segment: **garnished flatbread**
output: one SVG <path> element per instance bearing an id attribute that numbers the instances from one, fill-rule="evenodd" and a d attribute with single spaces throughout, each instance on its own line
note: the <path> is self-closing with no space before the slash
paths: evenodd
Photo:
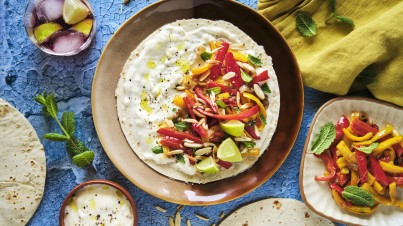
<path id="1" fill-rule="evenodd" d="M 46 161 L 43 147 L 34 129 L 25 117 L 8 103 L 0 98 L 0 225 L 11 225 L 15 226 L 27 224 L 40 204 L 44 190 L 46 174 Z"/>

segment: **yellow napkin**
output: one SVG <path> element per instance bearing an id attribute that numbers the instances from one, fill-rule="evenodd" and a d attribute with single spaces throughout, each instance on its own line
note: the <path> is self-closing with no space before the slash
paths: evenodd
<path id="1" fill-rule="evenodd" d="M 377 82 L 366 86 L 376 98 L 403 106 L 403 0 L 336 0 L 336 12 L 353 20 L 355 24 L 354 30 L 347 24 L 336 23 L 326 24 L 326 19 L 331 13 L 330 0 L 258 0 L 258 11 L 269 19 L 285 38 L 295 54 L 299 63 L 303 79 L 305 85 L 322 91 L 342 95 L 347 94 L 355 79 L 364 69 L 377 73 Z M 299 11 L 305 11 L 309 13 L 318 26 L 317 34 L 313 37 L 309 38 L 301 36 L 296 27 L 295 14 Z"/>

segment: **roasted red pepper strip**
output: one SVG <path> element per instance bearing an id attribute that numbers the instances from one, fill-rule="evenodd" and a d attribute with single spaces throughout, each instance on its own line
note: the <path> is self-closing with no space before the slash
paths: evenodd
<path id="1" fill-rule="evenodd" d="M 167 147 L 175 149 L 183 149 L 184 147 L 181 140 L 171 137 L 165 137 L 164 139 L 160 140 L 160 144 Z"/>
<path id="2" fill-rule="evenodd" d="M 367 164 L 366 154 L 362 152 L 355 149 L 355 153 L 358 165 L 358 170 L 361 184 L 366 182 L 367 178 L 368 171 Z"/>
<path id="3" fill-rule="evenodd" d="M 190 118 L 196 119 L 196 117 L 193 111 L 193 105 L 195 104 L 195 100 L 194 102 L 193 98 L 187 96 L 183 97 L 183 99 L 184 101 L 189 114 L 192 117 Z"/>
<path id="4" fill-rule="evenodd" d="M 398 158 L 402 156 L 403 152 L 403 147 L 399 144 L 393 144 L 392 146 L 395 151 L 396 155 Z"/>
<path id="5" fill-rule="evenodd" d="M 380 165 L 377 159 L 371 154 L 369 156 L 371 169 L 372 173 L 375 177 L 377 181 L 381 183 L 381 184 L 385 186 L 389 184 L 389 181 L 384 171 Z"/>
<path id="6" fill-rule="evenodd" d="M 342 187 L 335 183 L 329 183 L 330 188 L 334 189 L 335 190 L 341 194 L 342 194 L 342 193 L 344 189 Z"/>
<path id="7" fill-rule="evenodd" d="M 202 143 L 202 140 L 199 138 L 194 136 L 189 133 L 178 131 L 174 129 L 168 127 L 165 127 L 158 129 L 157 132 L 158 133 L 162 135 L 168 136 L 176 138 L 180 140 L 182 140 L 186 139 L 194 141 L 198 143 Z"/>
<path id="8" fill-rule="evenodd" d="M 200 108 L 196 108 L 196 110 L 202 114 L 203 114 L 210 117 L 225 120 L 241 120 L 249 117 L 259 112 L 259 108 L 257 105 L 253 106 L 253 107 L 238 114 L 220 115 L 205 111 L 204 110 Z"/>
<path id="9" fill-rule="evenodd" d="M 260 136 L 258 136 L 255 132 L 254 126 L 252 125 L 248 125 L 250 126 L 246 126 L 245 129 L 251 137 L 257 140 L 261 139 L 260 138 Z"/>
<path id="10" fill-rule="evenodd" d="M 214 113 L 217 113 L 218 112 L 217 107 L 211 100 L 210 98 L 206 97 L 203 93 L 203 89 L 200 87 L 195 87 L 194 91 L 197 96 L 198 97 L 204 101 L 212 108 Z"/>
<path id="11" fill-rule="evenodd" d="M 392 177 L 388 178 L 391 179 L 388 181 L 393 181 L 397 183 L 395 184 L 399 186 L 403 185 L 403 176 L 399 176 L 401 177 Z"/>
<path id="12" fill-rule="evenodd" d="M 329 149 L 333 160 L 334 165 L 336 169 L 336 173 L 337 171 L 341 171 L 340 170 L 336 162 L 337 162 L 338 159 L 337 154 L 337 149 L 335 144 L 332 144 Z"/>
<path id="13" fill-rule="evenodd" d="M 359 136 L 363 136 L 368 133 L 371 132 L 374 134 L 375 134 L 379 131 L 376 128 L 372 127 L 364 122 L 357 118 L 353 120 L 351 124 L 351 128 L 355 134 L 356 133 Z"/>
<path id="14" fill-rule="evenodd" d="M 236 99 L 231 97 L 231 98 L 221 100 L 228 106 L 237 106 Z"/>
<path id="15" fill-rule="evenodd" d="M 208 137 L 208 133 L 207 131 L 201 124 L 197 126 L 197 124 L 195 123 L 192 124 L 192 129 L 203 139 L 209 138 Z"/>
<path id="16" fill-rule="evenodd" d="M 249 86 L 253 86 L 253 85 L 263 81 L 265 81 L 269 79 L 268 70 L 266 70 L 262 72 L 254 77 L 249 84 Z"/>
<path id="17" fill-rule="evenodd" d="M 348 174 L 342 174 L 341 172 L 337 172 L 336 175 L 338 182 L 340 185 L 341 186 L 347 185 L 346 184 L 349 180 L 350 182 L 350 175 Z"/>
<path id="18" fill-rule="evenodd" d="M 225 63 L 227 70 L 227 72 L 234 72 L 235 74 L 236 75 L 229 79 L 233 87 L 238 90 L 241 86 L 245 84 L 246 83 L 242 80 L 241 73 L 239 66 L 237 65 L 232 53 L 230 52 L 228 52 L 225 56 Z"/>
<path id="19" fill-rule="evenodd" d="M 225 132 L 221 131 L 222 130 L 218 130 L 216 131 L 215 131 L 211 139 L 210 138 L 210 142 L 217 143 L 221 142 L 226 136 Z"/>
<path id="20" fill-rule="evenodd" d="M 218 83 L 213 81 L 208 81 L 206 85 L 208 87 L 206 88 L 220 87 L 221 89 L 221 93 L 227 92 L 233 95 L 236 95 L 237 91 L 236 90 L 231 88 L 228 86 L 221 84 Z"/>
<path id="21" fill-rule="evenodd" d="M 344 128 L 348 128 L 350 124 L 348 118 L 343 115 L 338 121 L 335 126 L 336 130 L 336 137 L 334 142 L 337 143 L 339 143 L 342 139 L 344 134 L 342 130 Z"/>
<path id="22" fill-rule="evenodd" d="M 225 42 L 223 42 L 220 47 L 220 48 L 217 53 L 215 57 L 215 60 L 222 62 L 224 60 L 225 56 L 228 51 L 229 47 L 229 44 Z M 209 77 L 211 80 L 215 80 L 220 74 L 221 64 L 223 63 L 218 63 L 220 64 L 214 65 L 210 68 L 210 72 Z"/>
<path id="23" fill-rule="evenodd" d="M 217 164 L 227 169 L 229 169 L 232 165 L 232 163 L 224 161 L 220 159 L 218 159 Z"/>
<path id="24" fill-rule="evenodd" d="M 326 166 L 326 168 L 329 174 L 326 176 L 321 177 L 315 176 L 315 180 L 318 181 L 329 181 L 333 180 L 336 174 L 336 168 L 334 164 L 333 160 L 329 154 L 327 153 L 329 152 L 323 152 L 323 153 L 319 155 L 314 155 L 317 157 L 321 159 L 323 159 L 322 160 Z"/>

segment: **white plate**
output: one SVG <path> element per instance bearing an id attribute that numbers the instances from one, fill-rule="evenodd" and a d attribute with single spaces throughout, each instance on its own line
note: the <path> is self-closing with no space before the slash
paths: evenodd
<path id="1" fill-rule="evenodd" d="M 380 128 L 384 127 L 386 123 L 391 123 L 398 131 L 403 132 L 403 109 L 394 105 L 368 98 L 349 97 L 345 98 L 337 98 L 330 101 L 325 104 L 319 109 L 314 118 L 310 129 L 308 133 L 301 162 L 300 175 L 300 189 L 302 197 L 308 207 L 317 213 L 333 221 L 349 224 L 386 226 L 389 225 L 403 225 L 403 211 L 397 207 L 380 205 L 373 215 L 367 216 L 355 215 L 345 211 L 336 204 L 332 197 L 330 189 L 327 182 L 318 182 L 314 180 L 314 176 L 321 176 L 325 170 L 323 162 L 312 154 L 307 153 L 311 148 L 313 137 L 318 134 L 321 126 L 328 122 L 336 122 L 343 115 L 349 116 L 351 112 L 356 111 L 366 112 Z M 398 198 L 403 200 L 403 189 L 398 189 Z"/>

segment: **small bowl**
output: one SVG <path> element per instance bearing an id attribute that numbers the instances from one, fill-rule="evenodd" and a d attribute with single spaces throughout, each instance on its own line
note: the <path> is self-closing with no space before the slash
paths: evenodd
<path id="1" fill-rule="evenodd" d="M 64 213 L 65 209 L 73 195 L 78 191 L 86 186 L 91 185 L 107 185 L 112 187 L 116 189 L 122 193 L 128 200 L 130 204 L 132 209 L 133 219 L 133 226 L 137 225 L 138 216 L 137 218 L 137 209 L 134 201 L 130 193 L 123 187 L 115 182 L 109 180 L 101 179 L 95 179 L 97 180 L 92 180 L 84 182 L 73 188 L 68 194 L 64 200 L 61 206 L 59 214 L 59 226 L 65 226 L 64 221 L 65 214 Z"/>

